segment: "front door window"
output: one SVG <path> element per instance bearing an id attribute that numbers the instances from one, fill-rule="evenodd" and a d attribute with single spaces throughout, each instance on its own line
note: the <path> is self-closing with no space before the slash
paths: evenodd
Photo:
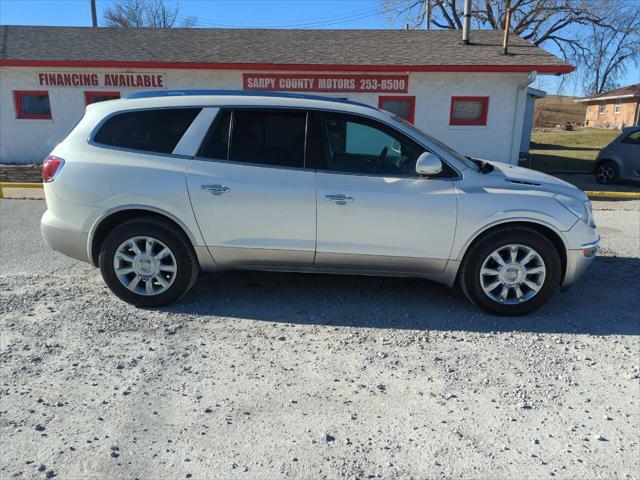
<path id="1" fill-rule="evenodd" d="M 372 175 L 403 176 L 414 176 L 417 158 L 425 149 L 392 129 L 371 120 L 352 115 L 324 113 L 319 115 L 319 120 L 321 135 L 324 139 L 323 145 L 324 161 L 319 167 L 330 171 Z"/>

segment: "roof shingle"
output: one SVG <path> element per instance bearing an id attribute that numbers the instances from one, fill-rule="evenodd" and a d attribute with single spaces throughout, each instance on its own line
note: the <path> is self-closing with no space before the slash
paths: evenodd
<path id="1" fill-rule="evenodd" d="M 512 36 L 508 56 L 501 53 L 503 31 L 482 30 L 472 31 L 472 45 L 464 46 L 461 42 L 461 32 L 454 30 L 293 30 L 269 29 L 188 29 L 57 27 L 19 26 L 0 26 L 0 63 L 9 64 L 9 60 L 32 61 L 100 61 L 235 64 L 401 66 L 514 66 L 518 67 L 541 66 L 550 71 L 565 72 L 573 69 L 568 63 L 517 36 Z"/>

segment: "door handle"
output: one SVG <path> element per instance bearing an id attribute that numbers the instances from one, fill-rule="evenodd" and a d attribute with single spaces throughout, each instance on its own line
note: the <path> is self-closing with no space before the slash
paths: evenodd
<path id="1" fill-rule="evenodd" d="M 350 203 L 354 200 L 352 196 L 347 194 L 326 194 L 328 195 L 324 195 L 324 200 L 333 202 L 339 205 L 345 205 L 346 203 Z"/>
<path id="2" fill-rule="evenodd" d="M 202 185 L 200 186 L 200 190 L 210 192 L 215 195 L 221 195 L 230 191 L 230 188 L 221 184 L 214 184 L 210 185 Z"/>

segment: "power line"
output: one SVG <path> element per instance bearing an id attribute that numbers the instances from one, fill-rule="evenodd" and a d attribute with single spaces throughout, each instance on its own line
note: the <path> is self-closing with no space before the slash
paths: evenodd
<path id="1" fill-rule="evenodd" d="M 370 8 L 349 13 L 326 17 L 321 17 L 313 21 L 294 23 L 275 22 L 260 25 L 240 22 L 219 22 L 203 19 L 196 19 L 194 24 L 201 26 L 237 28 L 242 27 L 249 28 L 264 27 L 270 25 L 279 25 L 275 28 L 308 28 L 328 26 L 355 21 L 376 16 L 388 11 L 387 7 L 377 7 L 373 9 Z M 414 0 L 405 0 L 393 8 L 398 8 L 413 3 Z M 178 17 L 178 20 L 185 21 L 190 17 Z"/>
<path id="2" fill-rule="evenodd" d="M 386 10 L 377 10 L 377 11 L 361 14 L 345 17 L 339 17 L 332 21 L 317 21 L 294 24 L 280 24 L 275 28 L 302 28 L 319 27 L 351 22 L 354 21 L 379 15 Z M 260 25 L 254 24 L 221 23 L 195 19 L 195 24 L 205 26 L 228 27 L 233 28 L 244 27 L 248 28 L 253 27 L 265 27 L 265 24 Z"/>
<path id="3" fill-rule="evenodd" d="M 349 16 L 377 12 L 381 9 L 377 6 L 345 13 L 327 16 L 325 17 L 320 17 L 312 21 L 308 19 L 274 21 L 270 22 L 266 22 L 262 25 L 289 25 L 296 24 L 317 23 L 325 21 L 339 20 L 345 16 Z M 233 22 L 229 21 L 222 23 L 216 21 L 203 19 L 203 20 L 198 19 L 201 23 L 205 24 L 220 25 L 237 26 L 256 25 L 248 22 Z"/>

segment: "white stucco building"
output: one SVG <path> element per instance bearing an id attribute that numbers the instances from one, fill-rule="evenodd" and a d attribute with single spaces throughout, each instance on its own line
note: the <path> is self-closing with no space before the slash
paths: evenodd
<path id="1" fill-rule="evenodd" d="M 501 54 L 502 33 L 497 31 L 474 31 L 470 45 L 462 45 L 459 31 L 359 30 L 130 29 L 60 27 L 1 26 L 0 31 L 0 162 L 13 163 L 40 162 L 82 116 L 87 103 L 121 97 L 140 90 L 169 89 L 220 89 L 293 91 L 345 98 L 392 110 L 464 154 L 516 164 L 520 149 L 529 83 L 536 74 L 562 74 L 574 70 L 571 65 L 517 37 L 513 38 L 508 55 Z"/>

